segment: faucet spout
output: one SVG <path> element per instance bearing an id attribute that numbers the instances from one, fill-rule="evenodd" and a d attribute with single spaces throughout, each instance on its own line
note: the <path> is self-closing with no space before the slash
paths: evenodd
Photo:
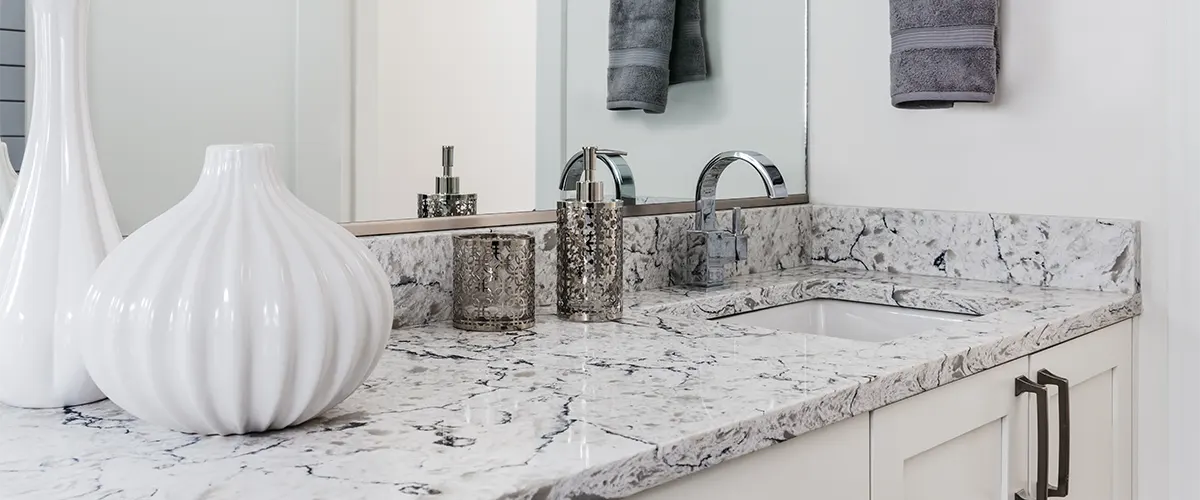
<path id="1" fill-rule="evenodd" d="M 686 255 L 683 261 L 682 277 L 685 285 L 696 287 L 710 287 L 724 285 L 728 273 L 726 265 L 747 260 L 749 251 L 749 240 L 739 208 L 734 208 L 732 230 L 718 230 L 716 226 L 716 190 L 719 179 L 727 167 L 738 161 L 743 161 L 751 165 L 762 178 L 768 195 L 772 199 L 785 198 L 788 194 L 785 182 L 775 163 L 762 154 L 752 151 L 729 151 L 717 155 L 702 170 L 697 186 L 696 211 L 696 228 L 686 233 Z"/>
<path id="2" fill-rule="evenodd" d="M 697 186 L 696 196 L 697 210 L 697 230 L 711 231 L 716 229 L 716 189 L 720 177 L 729 166 L 738 161 L 743 161 L 751 165 L 761 177 L 768 196 L 773 199 L 780 199 L 789 196 L 784 178 L 774 162 L 760 152 L 744 151 L 729 151 L 718 154 L 702 169 Z"/>
<path id="3" fill-rule="evenodd" d="M 629 153 L 622 151 L 603 149 L 599 149 L 596 153 L 598 161 L 607 167 L 614 180 L 616 198 L 622 200 L 626 206 L 635 205 L 637 199 L 635 182 L 630 165 L 623 157 Z M 569 159 L 562 171 L 559 186 L 560 192 L 572 191 L 581 178 L 585 167 L 584 152 L 579 152 Z"/>

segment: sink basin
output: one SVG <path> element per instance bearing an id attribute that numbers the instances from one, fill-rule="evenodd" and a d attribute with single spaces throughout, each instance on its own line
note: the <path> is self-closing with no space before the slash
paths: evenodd
<path id="1" fill-rule="evenodd" d="M 717 320 L 723 323 L 766 328 L 871 342 L 884 342 L 970 319 L 971 315 L 911 309 L 890 306 L 821 299 L 808 301 L 721 318 Z"/>

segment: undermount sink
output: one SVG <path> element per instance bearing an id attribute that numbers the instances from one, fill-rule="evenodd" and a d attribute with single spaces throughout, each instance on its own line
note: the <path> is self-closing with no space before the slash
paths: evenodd
<path id="1" fill-rule="evenodd" d="M 974 317 L 970 315 L 834 300 L 820 299 L 755 311 L 716 319 L 722 323 L 749 326 L 872 342 L 886 342 L 939 327 L 964 321 Z"/>

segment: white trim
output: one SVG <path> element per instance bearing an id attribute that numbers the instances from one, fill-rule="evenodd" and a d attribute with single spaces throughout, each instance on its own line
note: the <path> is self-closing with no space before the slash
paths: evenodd
<path id="1" fill-rule="evenodd" d="M 358 0 L 344 0 L 349 10 L 348 19 L 349 31 L 346 35 L 347 43 L 348 86 L 346 93 L 346 112 L 347 126 L 345 131 L 343 159 L 347 168 L 342 168 L 342 209 L 345 221 L 357 221 L 355 184 L 357 179 L 357 168 L 355 144 L 357 122 L 356 97 L 357 58 L 356 60 L 357 35 L 359 20 L 356 14 Z"/>
<path id="2" fill-rule="evenodd" d="M 536 208 L 543 209 L 554 207 L 559 197 L 558 186 L 554 185 L 563 164 L 567 158 L 564 132 L 566 123 L 565 109 L 566 31 L 566 15 L 568 6 L 566 0 L 537 0 L 537 51 L 536 98 L 537 102 L 536 119 L 536 159 L 535 178 L 537 183 L 544 183 L 535 187 Z"/>
<path id="3" fill-rule="evenodd" d="M 297 195 L 312 208 L 338 222 L 353 220 L 352 197 L 348 181 L 352 180 L 353 48 L 353 2 L 346 0 L 296 0 L 295 144 L 295 177 L 293 185 Z"/>
<path id="4" fill-rule="evenodd" d="M 362 208 L 381 206 L 377 201 L 377 187 L 368 182 L 360 183 L 356 179 L 379 179 L 378 144 L 378 115 L 377 111 L 378 93 L 378 18 L 379 0 L 356 0 L 354 4 L 354 27 L 352 47 L 353 88 L 352 135 L 352 153 L 354 161 L 352 186 L 354 206 L 353 213 L 357 219 L 370 220 L 380 217 Z"/>
<path id="5" fill-rule="evenodd" d="M 1176 0 L 1165 10 L 1168 26 L 1167 55 L 1168 79 L 1165 105 L 1168 110 L 1168 153 L 1165 178 L 1167 237 L 1167 264 L 1168 420 L 1168 471 L 1169 497 L 1173 499 L 1200 499 L 1200 405 L 1200 125 L 1200 64 L 1200 6 L 1193 0 Z"/>

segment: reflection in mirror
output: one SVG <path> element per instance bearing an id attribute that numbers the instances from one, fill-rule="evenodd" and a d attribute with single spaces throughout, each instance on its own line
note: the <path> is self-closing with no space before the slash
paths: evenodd
<path id="1" fill-rule="evenodd" d="M 471 1 L 469 10 L 460 3 L 405 0 L 208 0 L 204 2 L 123 1 L 94 3 L 92 15 L 90 77 L 93 122 L 103 171 L 123 232 L 130 233 L 183 198 L 197 181 L 206 145 L 226 143 L 275 143 L 281 172 L 290 189 L 315 210 L 339 222 L 415 218 L 423 211 L 428 216 L 548 210 L 573 188 L 574 176 L 563 168 L 584 144 L 607 148 L 603 178 L 609 195 L 637 204 L 694 200 L 700 171 L 719 151 L 754 150 L 775 161 L 792 194 L 806 193 L 806 2 L 756 0 L 752 9 L 737 1 L 702 1 L 703 78 L 671 85 L 663 113 L 610 109 L 610 74 L 610 34 L 619 33 L 620 16 L 610 16 L 610 2 L 551 0 Z M 762 180 L 749 165 L 738 162 L 722 176 L 718 197 L 763 197 Z M 452 173 L 442 150 L 454 144 Z"/>
<path id="2" fill-rule="evenodd" d="M 459 177 L 454 174 L 454 146 L 442 146 L 442 174 L 436 178 L 436 188 L 434 193 L 418 193 L 417 212 L 417 218 L 435 218 L 469 216 L 477 214 L 477 194 L 461 192 Z"/>
<path id="3" fill-rule="evenodd" d="M 806 81 L 806 3 L 781 0 L 757 0 L 753 2 L 703 1 L 703 36 L 709 64 L 707 79 L 671 86 L 664 114 L 649 114 L 639 111 L 612 112 L 605 108 L 609 54 L 609 2 L 572 2 L 564 9 L 563 120 L 559 126 L 568 151 L 586 142 L 626 151 L 641 195 L 664 201 L 694 200 L 699 172 L 716 153 L 729 150 L 755 150 L 773 159 L 780 168 L 792 193 L 804 193 Z M 722 178 L 718 193 L 721 198 L 763 196 L 761 178 L 745 163 L 734 164 Z M 539 198 L 538 208 L 548 208 L 544 198 Z"/>

